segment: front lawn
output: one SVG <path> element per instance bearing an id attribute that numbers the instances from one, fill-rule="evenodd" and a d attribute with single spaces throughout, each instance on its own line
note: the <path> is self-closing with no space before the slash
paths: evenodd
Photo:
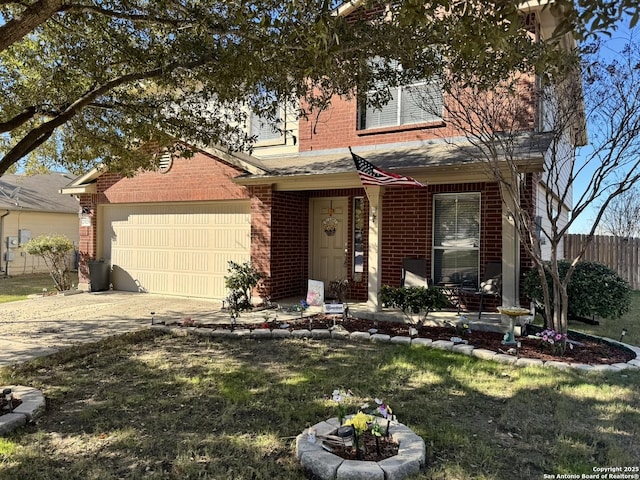
<path id="1" fill-rule="evenodd" d="M 622 329 L 627 331 L 623 341 L 633 345 L 640 346 L 640 291 L 631 291 L 631 305 L 629 311 L 619 319 L 604 319 L 600 320 L 600 325 L 591 325 L 579 322 L 569 322 L 569 328 L 575 330 L 599 336 L 620 340 Z"/>
<path id="2" fill-rule="evenodd" d="M 400 419 L 426 440 L 430 466 L 415 479 L 542 479 L 544 474 L 593 473 L 593 467 L 638 466 L 640 451 L 640 370 L 608 374 L 587 374 L 551 369 L 517 368 L 438 350 L 386 344 L 291 340 L 250 341 L 234 340 L 220 342 L 142 332 L 76 348 L 14 368 L 1 370 L 3 384 L 24 384 L 43 389 L 49 401 L 48 412 L 37 422 L 0 440 L 0 478 L 5 479 L 299 479 L 305 478 L 294 456 L 294 437 L 307 426 L 336 414 L 335 404 L 328 398 L 336 387 L 351 388 L 361 401 L 377 396 L 389 403 Z"/>
<path id="3" fill-rule="evenodd" d="M 30 294 L 42 294 L 44 288 L 48 292 L 55 292 L 56 288 L 51 276 L 47 273 L 41 274 L 21 275 L 5 278 L 0 278 L 0 303 L 8 302 L 27 299 Z M 77 272 L 72 272 L 72 282 L 77 285 Z"/>

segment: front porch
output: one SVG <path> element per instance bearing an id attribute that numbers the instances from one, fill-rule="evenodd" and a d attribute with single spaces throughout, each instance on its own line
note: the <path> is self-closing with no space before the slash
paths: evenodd
<path id="1" fill-rule="evenodd" d="M 429 313 L 425 325 L 442 327 L 454 325 L 461 321 L 468 324 L 471 330 L 482 331 L 491 331 L 505 333 L 510 327 L 509 319 L 497 312 L 482 312 L 479 319 L 478 311 L 463 311 L 459 313 L 455 310 L 442 310 Z M 408 323 L 407 317 L 399 309 L 383 308 L 379 311 L 372 311 L 367 302 L 356 302 L 346 303 L 352 317 L 361 318 L 369 320 Z M 286 310 L 287 306 L 299 305 L 300 300 L 296 296 L 276 302 L 278 305 Z M 323 313 L 323 307 L 311 305 L 305 313 L 305 317 L 316 314 Z M 243 315 L 241 319 L 250 323 L 251 314 Z M 520 321 L 524 324 L 526 317 L 521 317 Z M 463 317 L 467 318 L 463 321 Z"/>

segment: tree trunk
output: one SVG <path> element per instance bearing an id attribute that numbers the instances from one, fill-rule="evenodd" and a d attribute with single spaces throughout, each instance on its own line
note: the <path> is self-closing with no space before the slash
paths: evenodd
<path id="1" fill-rule="evenodd" d="M 62 9 L 65 0 L 39 0 L 27 8 L 19 15 L 0 27 L 0 52 L 4 50 L 20 40 L 26 35 L 47 20 L 54 14 Z"/>

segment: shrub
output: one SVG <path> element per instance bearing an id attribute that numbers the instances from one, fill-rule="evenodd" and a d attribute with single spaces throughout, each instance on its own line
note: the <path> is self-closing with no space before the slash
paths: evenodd
<path id="1" fill-rule="evenodd" d="M 63 291 L 71 289 L 69 258 L 68 253 L 73 250 L 74 246 L 71 240 L 63 235 L 42 235 L 32 239 L 22 247 L 28 254 L 42 257 L 49 270 L 51 276 L 58 291 Z"/>
<path id="2" fill-rule="evenodd" d="M 242 311 L 248 310 L 252 308 L 251 295 L 252 290 L 264 276 L 254 268 L 251 262 L 237 263 L 229 260 L 227 272 L 231 275 L 225 276 L 225 286 L 231 290 L 227 298 L 231 311 L 235 313 Z"/>
<path id="3" fill-rule="evenodd" d="M 568 300 L 568 313 L 570 317 L 595 317 L 615 319 L 620 317 L 629 310 L 631 299 L 631 290 L 629 284 L 614 271 L 602 264 L 584 261 L 578 262 L 567 286 Z M 538 270 L 532 269 L 525 275 L 523 287 L 526 296 L 542 304 L 543 293 Z M 568 261 L 560 260 L 558 264 L 560 278 L 564 279 L 570 266 Z M 548 270 L 545 266 L 547 284 L 553 301 L 552 279 Z"/>
<path id="4" fill-rule="evenodd" d="M 448 305 L 448 299 L 438 288 L 432 287 L 427 288 L 423 287 L 397 287 L 383 286 L 380 291 L 380 299 L 383 305 L 401 309 L 404 314 L 414 323 L 421 325 L 431 311 L 443 308 Z M 418 315 L 422 313 L 424 314 L 418 321 L 414 321 L 413 315 Z"/>

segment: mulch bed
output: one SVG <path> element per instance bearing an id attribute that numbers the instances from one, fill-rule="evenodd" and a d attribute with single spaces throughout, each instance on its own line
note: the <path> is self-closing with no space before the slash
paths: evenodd
<path id="1" fill-rule="evenodd" d="M 331 453 L 348 460 L 356 460 L 377 462 L 393 456 L 397 455 L 399 446 L 391 437 L 378 437 L 378 447 L 376 447 L 376 437 L 369 432 L 365 432 L 360 441 L 364 443 L 365 448 L 359 458 L 356 450 L 354 446 L 331 445 Z"/>
<path id="2" fill-rule="evenodd" d="M 635 358 L 635 354 L 629 350 L 596 338 L 569 331 L 568 339 L 575 343 L 573 349 L 567 348 L 562 356 L 555 355 L 551 352 L 542 348 L 542 342 L 538 338 L 530 336 L 517 337 L 521 344 L 516 353 L 520 357 L 539 359 L 545 361 L 558 361 L 572 363 L 597 364 L 605 364 L 624 363 Z M 417 326 L 418 333 L 415 337 L 436 340 L 449 340 L 453 337 L 459 337 L 475 347 L 498 352 L 508 353 L 509 348 L 502 344 L 504 334 L 495 332 L 476 331 L 462 334 L 453 327 Z M 375 328 L 379 334 L 386 334 L 392 336 L 409 336 L 409 329 L 411 325 L 405 323 L 385 321 L 377 321 L 358 318 L 350 318 L 344 321 L 340 319 L 336 321 L 336 325 L 340 325 L 349 332 L 360 331 L 365 332 Z M 312 317 L 287 322 L 289 330 L 308 329 L 328 329 L 334 325 L 333 318 L 320 314 Z M 255 329 L 266 328 L 276 329 L 280 328 L 279 323 L 242 324 L 241 328 Z M 208 324 L 197 326 L 206 328 L 227 329 L 232 329 L 232 324 Z"/>

